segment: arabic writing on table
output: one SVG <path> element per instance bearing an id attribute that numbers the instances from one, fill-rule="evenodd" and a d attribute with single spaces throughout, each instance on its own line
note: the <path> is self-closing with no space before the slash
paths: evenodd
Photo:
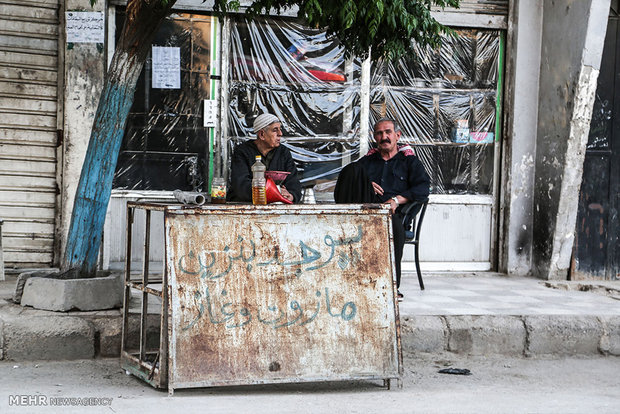
<path id="1" fill-rule="evenodd" d="M 191 328 L 202 319 L 205 313 L 205 304 L 209 322 L 216 325 L 223 324 L 227 329 L 240 328 L 255 320 L 265 325 L 278 329 L 298 324 L 300 326 L 313 322 L 321 310 L 323 301 L 320 289 L 315 292 L 316 304 L 312 310 L 307 315 L 298 301 L 292 299 L 283 310 L 273 305 L 266 306 L 253 312 L 246 307 L 241 307 L 238 311 L 234 310 L 232 302 L 227 301 L 227 291 L 222 289 L 220 302 L 224 302 L 221 306 L 218 313 L 215 308 L 213 298 L 208 287 L 204 291 L 204 298 L 200 291 L 195 291 L 194 298 L 198 304 L 198 315 L 181 329 L 185 331 Z M 324 294 L 325 310 L 329 316 L 347 321 L 351 320 L 356 316 L 357 307 L 353 301 L 345 302 L 340 311 L 334 312 L 330 298 L 329 289 L 325 287 Z M 285 311 L 287 307 L 295 313 L 289 316 Z"/>
<path id="2" fill-rule="evenodd" d="M 245 240 L 242 236 L 238 236 L 236 240 L 238 248 L 233 250 L 228 244 L 223 248 L 224 258 L 215 251 L 204 251 L 197 255 L 193 250 L 179 258 L 178 265 L 180 272 L 191 275 L 198 275 L 202 279 L 218 279 L 229 274 L 233 267 L 233 262 L 238 261 L 244 264 L 248 272 L 252 271 L 253 266 L 262 267 L 272 265 L 287 267 L 298 267 L 295 275 L 300 276 L 303 271 L 309 271 L 322 268 L 330 264 L 337 256 L 336 263 L 343 271 L 350 264 L 358 262 L 360 258 L 359 252 L 351 248 L 349 252 L 343 251 L 336 255 L 336 247 L 343 246 L 352 246 L 362 241 L 363 235 L 362 226 L 358 225 L 356 236 L 335 239 L 328 234 L 324 236 L 323 241 L 329 252 L 325 258 L 321 253 L 320 247 L 314 248 L 309 246 L 303 241 L 299 241 L 300 252 L 301 258 L 297 257 L 286 261 L 280 257 L 280 250 L 277 245 L 273 249 L 273 256 L 267 260 L 263 261 L 257 259 L 256 244 L 253 240 Z M 246 250 L 246 241 L 250 245 Z"/>

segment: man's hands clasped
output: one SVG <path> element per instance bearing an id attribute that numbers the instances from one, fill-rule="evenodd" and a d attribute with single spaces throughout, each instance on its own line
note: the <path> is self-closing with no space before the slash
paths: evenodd
<path id="1" fill-rule="evenodd" d="M 404 197 L 399 195 L 389 199 L 382 204 L 389 204 L 391 213 L 394 214 L 399 205 L 407 202 L 409 200 Z M 384 192 L 383 188 L 378 184 L 374 182 L 371 182 L 374 190 L 375 194 L 382 196 Z"/>

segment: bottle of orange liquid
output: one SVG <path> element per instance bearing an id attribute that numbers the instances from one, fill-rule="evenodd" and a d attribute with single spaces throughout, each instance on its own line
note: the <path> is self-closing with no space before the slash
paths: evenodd
<path id="1" fill-rule="evenodd" d="M 252 165 L 251 169 L 253 177 L 252 180 L 252 203 L 255 205 L 267 205 L 266 196 L 266 184 L 265 173 L 266 169 L 265 165 L 261 161 L 261 155 L 255 156 L 256 162 Z"/>

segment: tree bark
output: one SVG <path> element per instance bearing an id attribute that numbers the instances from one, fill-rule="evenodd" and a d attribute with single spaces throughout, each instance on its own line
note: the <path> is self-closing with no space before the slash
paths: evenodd
<path id="1" fill-rule="evenodd" d="M 112 188 L 112 183 L 127 118 L 133 102 L 136 84 L 151 46 L 152 41 L 160 25 L 169 14 L 176 0 L 170 0 L 166 3 L 162 0 L 129 0 L 125 23 L 107 74 L 95 117 L 90 138 L 77 189 L 70 223 L 67 242 L 62 262 L 62 271 L 80 277 L 94 277 L 107 209 Z"/>

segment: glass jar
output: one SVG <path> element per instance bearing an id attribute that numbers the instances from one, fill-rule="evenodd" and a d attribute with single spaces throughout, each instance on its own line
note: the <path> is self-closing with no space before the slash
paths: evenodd
<path id="1" fill-rule="evenodd" d="M 217 204 L 222 204 L 226 202 L 226 192 L 227 188 L 226 186 L 226 182 L 224 178 L 217 177 L 213 178 L 211 188 L 211 202 Z"/>

